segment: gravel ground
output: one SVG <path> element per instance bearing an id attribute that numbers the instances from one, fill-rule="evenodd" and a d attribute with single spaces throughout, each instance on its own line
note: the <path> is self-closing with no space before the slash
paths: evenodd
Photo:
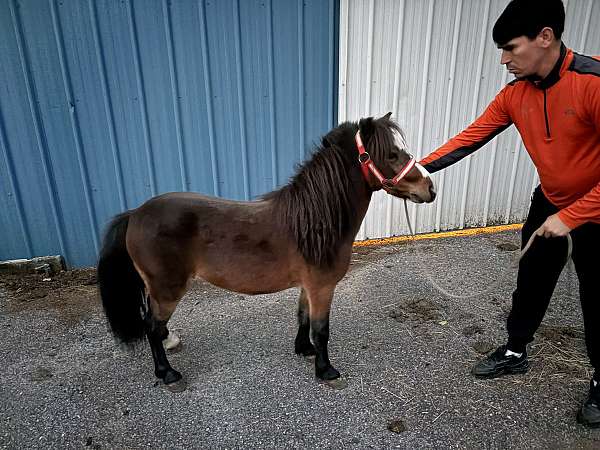
<path id="1" fill-rule="evenodd" d="M 536 341 L 529 347 L 533 366 L 527 374 L 486 381 L 468 375 L 473 362 L 505 340 L 504 325 L 514 284 L 518 233 L 504 233 L 411 242 L 400 245 L 356 249 L 352 269 L 336 289 L 331 324 L 330 356 L 350 385 L 340 392 L 315 382 L 311 363 L 293 354 L 297 290 L 252 297 L 223 291 L 199 282 L 184 298 L 171 322 L 171 328 L 182 336 L 183 350 L 170 356 L 171 364 L 187 378 L 188 390 L 175 395 L 156 383 L 149 347 L 145 343 L 132 352 L 120 349 L 109 334 L 97 296 L 93 270 L 71 271 L 44 282 L 37 276 L 0 279 L 0 327 L 5 337 L 0 343 L 0 448 L 343 448 L 600 448 L 600 431 L 588 430 L 575 423 L 575 412 L 587 393 L 590 370 L 585 353 L 576 277 L 565 270 Z M 429 272 L 442 287 L 458 294 L 481 293 L 470 299 L 449 299 L 438 292 L 425 277 Z"/>

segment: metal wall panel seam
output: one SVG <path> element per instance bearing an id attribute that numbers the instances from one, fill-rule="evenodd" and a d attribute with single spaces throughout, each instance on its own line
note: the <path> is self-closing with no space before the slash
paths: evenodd
<path id="1" fill-rule="evenodd" d="M 498 135 L 493 141 L 491 145 L 491 160 L 489 164 L 488 176 L 486 190 L 485 200 L 484 204 L 483 225 L 486 226 L 488 221 L 489 208 L 490 204 L 491 190 L 493 178 L 493 175 L 498 145 L 499 141 Z M 505 70 L 502 73 L 501 83 L 500 90 L 506 85 L 509 71 Z"/>
<path id="2" fill-rule="evenodd" d="M 173 109 L 175 124 L 175 130 L 180 170 L 182 191 L 189 191 L 189 186 L 188 177 L 186 171 L 186 167 L 185 150 L 182 135 L 180 112 L 180 106 L 178 82 L 177 72 L 173 46 L 173 38 L 169 4 L 171 0 L 163 0 L 162 4 L 163 14 L 163 20 L 166 43 L 171 89 L 171 93 L 173 104 Z"/>
<path id="3" fill-rule="evenodd" d="M 367 37 L 367 53 L 366 62 L 364 66 L 366 70 L 366 89 L 365 102 L 363 106 L 363 109 L 360 115 L 362 117 L 370 115 L 371 93 L 372 89 L 373 47 L 374 11 L 375 7 L 374 2 L 376 0 L 369 0 L 368 22 Z M 365 215 L 361 228 L 363 230 L 362 234 L 363 238 L 367 236 L 367 231 L 370 227 L 370 214 Z"/>
<path id="4" fill-rule="evenodd" d="M 99 227 L 91 193 L 89 177 L 87 166 L 83 149 L 80 127 L 76 112 L 73 96 L 71 79 L 66 64 L 63 34 L 60 22 L 58 18 L 56 0 L 49 0 L 54 36 L 59 58 L 59 63 L 61 71 L 66 100 L 69 105 L 69 115 L 75 146 L 80 174 L 82 179 L 83 191 L 86 202 L 86 209 L 91 228 L 92 240 L 95 252 L 98 253 L 99 249 Z"/>
<path id="5" fill-rule="evenodd" d="M 198 4 L 199 8 L 199 18 L 202 29 L 200 30 L 201 44 L 201 49 L 204 77 L 205 98 L 207 109 L 208 131 L 209 148 L 211 159 L 211 167 L 213 178 L 213 195 L 219 196 L 220 192 L 218 182 L 219 177 L 215 144 L 216 140 L 215 136 L 214 117 L 210 71 L 209 66 L 208 38 L 206 18 L 206 12 L 204 6 L 204 0 L 199 0 Z"/>
<path id="6" fill-rule="evenodd" d="M 334 2 L 337 0 L 329 0 L 329 26 L 330 30 L 329 34 L 328 51 L 329 51 L 328 58 L 329 66 L 334 69 L 335 66 L 335 47 L 334 33 L 335 27 L 335 7 Z M 331 129 L 334 125 L 334 114 L 335 102 L 333 101 L 335 88 L 334 85 L 334 70 L 329 70 L 328 87 L 327 93 L 330 100 L 327 111 L 328 115 L 327 119 L 328 123 L 327 127 Z"/>
<path id="7" fill-rule="evenodd" d="M 416 159 L 419 160 L 423 142 L 424 127 L 427 91 L 427 82 L 429 75 L 429 69 L 431 53 L 431 45 L 433 30 L 433 26 L 434 0 L 429 0 L 427 22 L 427 27 L 425 48 L 423 77 L 422 78 L 419 118 L 419 122 L 418 133 Z M 411 221 L 413 228 L 416 232 L 418 228 L 417 221 L 417 209 L 414 204 L 412 204 Z"/>
<path id="8" fill-rule="evenodd" d="M 510 182 L 509 187 L 509 194 L 507 199 L 507 203 L 505 211 L 505 223 L 509 223 L 510 219 L 510 214 L 512 207 L 512 200 L 514 192 L 515 182 L 518 163 L 519 157 L 519 153 L 521 146 L 521 140 L 520 135 L 517 134 L 516 136 L 513 157 L 513 162 L 512 166 Z"/>
<path id="9" fill-rule="evenodd" d="M 117 185 L 117 189 L 121 211 L 127 209 L 127 204 L 123 182 L 123 175 L 121 163 L 119 157 L 119 150 L 116 138 L 116 132 L 114 118 L 108 85 L 105 62 L 99 32 L 97 12 L 94 0 L 88 0 L 91 21 L 93 32 L 96 57 L 99 73 L 101 79 L 104 108 L 108 125 L 109 136 Z"/>
<path id="10" fill-rule="evenodd" d="M 590 23 L 591 19 L 592 8 L 593 4 L 593 0 L 589 0 L 585 15 L 587 19 L 585 22 L 584 27 L 582 31 L 580 44 L 578 52 L 583 53 L 585 49 L 585 45 L 587 38 Z"/>
<path id="11" fill-rule="evenodd" d="M 22 196 L 15 177 L 15 167 L 9 152 L 8 141 L 6 133 L 2 111 L 0 109 L 0 145 L 8 172 L 8 179 L 13 192 L 14 199 L 17 210 L 22 237 L 29 257 L 33 257 L 33 249 L 24 213 L 24 208 L 22 200 L 21 201 Z"/>
<path id="12" fill-rule="evenodd" d="M 66 256 L 66 248 L 64 236 L 64 228 L 62 214 L 58 197 L 52 169 L 45 135 L 42 127 L 39 108 L 37 100 L 34 100 L 35 94 L 28 56 L 26 50 L 21 22 L 17 12 L 16 0 L 10 0 L 9 6 L 18 49 L 21 66 L 25 82 L 29 106 L 33 121 L 34 129 L 46 182 L 52 213 L 57 232 L 61 254 Z"/>
<path id="13" fill-rule="evenodd" d="M 400 90 L 400 80 L 402 53 L 402 40 L 404 28 L 404 21 L 406 1 L 402 0 L 400 3 L 400 13 L 398 23 L 396 38 L 396 43 L 395 56 L 396 56 L 394 72 L 393 103 L 393 115 L 398 117 Z M 387 196 L 386 221 L 386 232 L 390 237 L 393 233 L 392 226 L 393 196 Z"/>
<path id="14" fill-rule="evenodd" d="M 272 188 L 276 189 L 278 185 L 277 156 L 276 116 L 275 113 L 275 76 L 274 72 L 273 21 L 272 0 L 268 0 L 266 9 L 267 13 L 267 21 L 268 25 L 267 36 L 267 46 L 268 44 L 267 60 L 269 76 L 268 78 L 269 100 L 270 137 L 271 147 L 271 162 L 272 184 Z"/>
<path id="15" fill-rule="evenodd" d="M 153 156 L 153 151 L 149 129 L 149 123 L 147 105 L 144 89 L 144 84 L 143 74 L 141 69 L 137 28 L 135 24 L 133 10 L 133 0 L 127 0 L 126 4 L 128 17 L 133 58 L 133 63 L 136 75 L 136 83 L 142 120 L 142 126 L 144 138 L 146 159 L 152 197 L 157 196 L 156 179 L 156 174 Z"/>
<path id="16" fill-rule="evenodd" d="M 244 196 L 245 200 L 250 200 L 249 176 L 247 148 L 245 110 L 243 75 L 242 76 L 243 57 L 241 51 L 241 24 L 239 2 L 241 0 L 234 0 L 235 16 L 234 40 L 235 44 L 236 70 L 236 79 L 238 90 L 239 123 L 240 127 L 240 140 L 242 155 L 242 164 L 244 191 Z"/>
<path id="17" fill-rule="evenodd" d="M 372 85 L 373 57 L 373 36 L 375 8 L 374 0 L 369 0 L 368 24 L 367 39 L 367 45 L 366 72 L 366 92 L 364 108 L 360 116 L 368 116 L 370 113 Z"/>
<path id="18" fill-rule="evenodd" d="M 459 0 L 455 15 L 453 36 L 452 41 L 452 52 L 450 70 L 450 78 L 451 82 L 449 84 L 446 102 L 446 106 L 444 118 L 443 144 L 449 140 L 450 136 L 450 122 L 454 89 L 456 77 L 456 64 L 458 52 L 458 38 L 460 30 L 460 21 L 462 13 L 463 0 Z M 436 203 L 436 213 L 434 231 L 440 231 L 444 197 L 443 192 L 446 171 L 442 170 L 438 180 Z"/>
<path id="19" fill-rule="evenodd" d="M 346 121 L 348 117 L 347 106 L 347 74 L 349 53 L 348 48 L 349 39 L 348 35 L 349 29 L 349 0 L 340 0 L 340 11 L 339 56 L 339 81 L 338 120 L 342 122 Z"/>
<path id="20" fill-rule="evenodd" d="M 298 73 L 299 81 L 298 85 L 299 93 L 299 141 L 300 147 L 299 151 L 300 161 L 304 160 L 306 155 L 305 142 L 305 110 L 304 87 L 305 80 L 304 73 L 305 68 L 304 65 L 305 60 L 304 53 L 304 0 L 298 0 L 297 4 L 298 6 Z"/>
<path id="21" fill-rule="evenodd" d="M 484 20 L 482 25 L 477 68 L 478 66 L 478 77 L 476 78 L 476 82 L 473 99 L 471 121 L 475 120 L 477 116 L 477 109 L 481 85 L 481 78 L 483 75 L 483 64 L 485 45 L 486 41 L 488 38 L 488 29 L 490 10 L 490 6 L 491 0 L 486 0 L 485 7 Z M 460 217 L 459 228 L 464 228 L 465 224 L 466 205 L 470 175 L 471 155 L 466 158 L 465 165 L 465 172 L 463 180 L 463 193 L 461 201 Z"/>

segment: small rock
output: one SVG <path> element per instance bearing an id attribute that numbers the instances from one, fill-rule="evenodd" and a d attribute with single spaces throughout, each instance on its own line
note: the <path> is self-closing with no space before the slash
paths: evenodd
<path id="1" fill-rule="evenodd" d="M 499 250 L 506 251 L 512 251 L 519 250 L 520 247 L 518 245 L 508 242 L 505 242 L 501 243 L 496 245 L 496 246 Z"/>
<path id="2" fill-rule="evenodd" d="M 393 420 L 387 425 L 387 429 L 392 432 L 396 433 L 400 433 L 405 432 L 407 428 L 402 420 Z"/>
<path id="3" fill-rule="evenodd" d="M 494 347 L 492 344 L 486 341 L 476 341 L 472 346 L 472 348 L 476 351 L 481 354 L 486 354 L 490 352 Z"/>
<path id="4" fill-rule="evenodd" d="M 477 325 L 472 325 L 466 327 L 462 329 L 462 334 L 465 336 L 473 336 L 473 335 L 482 333 L 483 331 L 482 327 L 481 327 Z"/>
<path id="5" fill-rule="evenodd" d="M 48 379 L 52 377 L 53 376 L 52 372 L 48 369 L 43 367 L 37 367 L 33 372 L 31 375 L 31 380 L 36 381 L 43 381 Z"/>

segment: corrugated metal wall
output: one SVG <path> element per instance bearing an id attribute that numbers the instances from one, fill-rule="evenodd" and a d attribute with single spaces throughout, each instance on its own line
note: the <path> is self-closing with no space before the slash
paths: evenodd
<path id="1" fill-rule="evenodd" d="M 250 199 L 283 183 L 319 136 L 336 124 L 338 0 L 44 0 L 2 0 L 0 8 L 0 260 L 61 253 L 72 266 L 95 264 L 101 230 L 113 214 L 137 206 L 149 197 L 167 191 L 191 190 L 236 199 Z"/>
<path id="2" fill-rule="evenodd" d="M 491 28 L 509 0 L 340 0 L 340 37 L 339 120 L 346 120 L 393 111 L 395 117 L 404 129 L 413 154 L 423 157 L 460 131 L 481 113 L 499 90 L 509 81 L 508 74 L 499 64 L 499 52 L 491 39 Z M 521 221 L 526 217 L 531 192 L 538 182 L 537 174 L 513 126 L 473 155 L 434 176 L 440 195 L 433 204 L 410 206 L 411 221 L 419 232 L 434 231 Z M 563 41 L 577 52 L 600 55 L 600 2 L 592 0 L 565 0 L 567 17 Z M 374 198 L 358 239 L 408 234 L 401 201 L 378 193 Z"/>

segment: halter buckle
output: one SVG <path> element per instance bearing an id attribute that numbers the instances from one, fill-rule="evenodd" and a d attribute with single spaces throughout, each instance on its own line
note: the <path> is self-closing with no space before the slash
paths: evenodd
<path id="1" fill-rule="evenodd" d="M 358 159 L 361 164 L 365 164 L 369 162 L 370 160 L 370 156 L 368 152 L 364 152 L 359 154 Z"/>

